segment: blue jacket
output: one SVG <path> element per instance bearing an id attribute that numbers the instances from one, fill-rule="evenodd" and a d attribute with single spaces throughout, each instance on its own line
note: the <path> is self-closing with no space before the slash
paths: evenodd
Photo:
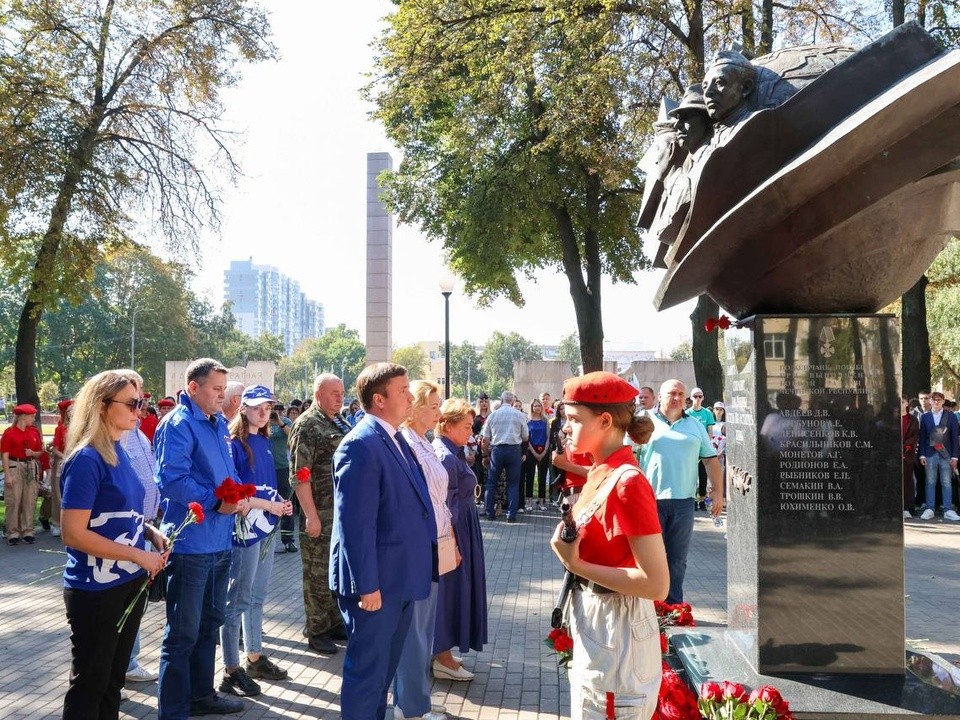
<path id="1" fill-rule="evenodd" d="M 943 439 L 944 449 L 948 458 L 960 458 L 960 425 L 954 413 L 944 409 L 943 416 L 945 431 Z M 919 448 L 921 455 L 928 458 L 937 453 L 936 449 L 931 442 L 931 434 L 937 426 L 934 420 L 932 411 L 922 413 L 920 420 L 920 435 Z"/>
<path id="2" fill-rule="evenodd" d="M 370 416 L 365 416 L 341 443 L 334 457 L 334 519 L 331 542 L 329 572 L 330 588 L 341 596 L 358 596 L 380 590 L 384 597 L 404 601 L 426 599 L 430 593 L 432 580 L 437 578 L 436 522 L 426 483 L 418 464 L 415 472 L 383 428 Z"/>
<path id="3" fill-rule="evenodd" d="M 162 499 L 163 520 L 161 531 L 168 535 L 186 518 L 188 502 L 198 502 L 205 510 L 205 521 L 187 526 L 176 542 L 173 553 L 200 554 L 230 550 L 235 517 L 217 512 L 213 507 L 218 503 L 213 491 L 226 477 L 238 478 L 231 452 L 231 441 L 225 420 L 221 414 L 209 417 L 196 407 L 185 393 L 181 393 L 178 404 L 158 427 L 154 440 L 157 461 L 156 478 Z"/>

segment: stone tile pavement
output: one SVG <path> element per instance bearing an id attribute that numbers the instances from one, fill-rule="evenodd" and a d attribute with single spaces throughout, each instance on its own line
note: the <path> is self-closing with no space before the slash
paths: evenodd
<path id="1" fill-rule="evenodd" d="M 490 641 L 481 653 L 468 653 L 465 666 L 477 673 L 474 682 L 433 681 L 434 701 L 445 704 L 452 718 L 491 720 L 539 720 L 568 717 L 569 696 L 565 677 L 558 673 L 554 656 L 543 644 L 562 573 L 546 543 L 559 515 L 549 512 L 524 515 L 519 523 L 484 522 L 489 597 Z M 60 575 L 64 555 L 59 540 L 41 532 L 36 545 L 12 547 L 0 542 L 0 715 L 10 720 L 36 720 L 59 717 L 69 666 L 69 638 L 63 610 Z M 290 672 L 290 681 L 263 685 L 264 694 L 247 702 L 242 720 L 281 718 L 337 718 L 342 654 L 324 658 L 308 650 L 300 634 L 303 622 L 299 555 L 278 555 L 265 615 L 265 652 Z M 907 637 L 923 647 L 960 662 L 960 623 L 956 622 L 960 600 L 960 526 L 936 522 L 907 521 L 906 528 Z M 685 588 L 701 625 L 725 624 L 726 545 L 723 528 L 717 529 L 702 514 L 697 521 Z M 142 623 L 142 664 L 156 669 L 164 615 L 160 605 L 150 605 Z M 156 683 L 140 683 L 127 687 L 130 700 L 121 705 L 122 719 L 156 717 Z"/>

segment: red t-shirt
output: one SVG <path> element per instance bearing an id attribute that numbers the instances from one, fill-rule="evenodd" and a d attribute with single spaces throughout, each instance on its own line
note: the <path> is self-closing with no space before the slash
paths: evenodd
<path id="1" fill-rule="evenodd" d="M 35 451 L 43 451 L 42 441 L 39 433 L 34 426 L 28 426 L 25 430 L 21 430 L 15 425 L 11 425 L 0 438 L 0 453 L 9 453 L 10 460 L 20 460 L 27 459 L 26 452 L 28 448 Z"/>
<path id="2" fill-rule="evenodd" d="M 67 432 L 68 430 L 67 426 L 60 422 L 56 426 L 52 442 L 53 447 L 62 454 L 65 453 Z"/>
<path id="3" fill-rule="evenodd" d="M 572 453 L 568 448 L 564 448 L 564 456 L 573 463 L 582 467 L 589 468 L 593 465 L 593 461 L 592 456 L 588 453 Z M 565 471 L 563 488 L 577 490 L 581 489 L 587 483 L 587 477 L 570 472 Z"/>
<path id="4" fill-rule="evenodd" d="M 637 467 L 637 472 L 628 474 L 620 479 L 610 492 L 601 508 L 581 530 L 580 557 L 587 562 L 612 567 L 636 567 L 636 562 L 628 542 L 629 537 L 658 534 L 662 531 L 659 522 L 655 496 L 649 483 L 638 468 L 630 446 L 625 446 L 608 457 L 605 463 L 595 466 L 590 470 L 587 480 L 591 487 L 599 487 L 614 469 L 626 464 Z"/>
<path id="5" fill-rule="evenodd" d="M 141 419 L 139 428 L 151 443 L 153 443 L 154 435 L 158 425 L 159 420 L 156 416 L 148 413 L 145 417 Z"/>

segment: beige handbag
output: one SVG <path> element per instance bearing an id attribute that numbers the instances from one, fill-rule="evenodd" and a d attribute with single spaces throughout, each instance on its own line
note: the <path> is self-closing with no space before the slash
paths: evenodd
<path id="1" fill-rule="evenodd" d="M 451 528 L 450 535 L 438 539 L 438 571 L 439 575 L 444 575 L 454 570 L 459 566 L 461 559 L 459 555 L 456 541 Z"/>

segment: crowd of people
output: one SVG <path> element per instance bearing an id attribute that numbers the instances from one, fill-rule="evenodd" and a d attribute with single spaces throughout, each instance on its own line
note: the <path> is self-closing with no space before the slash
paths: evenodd
<path id="1" fill-rule="evenodd" d="M 942 391 L 921 391 L 916 399 L 901 398 L 901 410 L 903 453 L 903 515 L 905 519 L 918 515 L 923 520 L 933 520 L 937 513 L 942 513 L 943 519 L 952 522 L 960 522 L 960 516 L 954 508 L 953 499 L 958 496 L 958 462 L 960 455 L 960 415 L 956 401 L 946 398 Z"/>
<path id="2" fill-rule="evenodd" d="M 263 682 L 284 682 L 288 672 L 267 656 L 262 645 L 263 611 L 275 553 L 301 552 L 303 572 L 304 636 L 311 651 L 327 655 L 345 651 L 340 707 L 344 718 L 384 718 L 391 689 L 394 718 L 442 719 L 445 709 L 430 702 L 430 678 L 470 682 L 463 655 L 487 643 L 487 598 L 480 515 L 516 523 L 520 515 L 566 504 L 580 520 L 580 543 L 552 542 L 560 560 L 580 578 L 568 618 L 573 633 L 597 636 L 601 616 L 618 618 L 604 632 L 650 624 L 653 598 L 681 602 L 683 577 L 696 504 L 709 495 L 711 513 L 722 512 L 723 403 L 706 408 L 699 388 L 689 394 L 677 380 L 637 390 L 613 374 L 596 372 L 567 382 L 561 400 L 543 392 L 525 405 L 509 391 L 493 402 L 483 393 L 474 405 L 456 397 L 442 402 L 439 385 L 409 380 L 403 367 L 385 363 L 370 366 L 357 378 L 357 400 L 346 404 L 344 383 L 332 373 L 317 376 L 312 399 L 280 405 L 268 387 L 228 382 L 226 368 L 210 358 L 189 365 L 181 392 L 151 404 L 140 376 L 132 370 L 108 371 L 88 380 L 76 398 L 59 403 L 60 423 L 48 448 L 35 427 L 36 407 L 21 405 L 1 442 L 7 483 L 7 541 L 32 543 L 36 491 L 46 477 L 52 489 L 48 517 L 68 548 L 64 597 L 71 632 L 72 664 L 63 717 L 117 717 L 123 683 L 157 680 L 160 719 L 242 712 L 242 698 L 260 695 Z M 631 706 L 660 680 L 651 660 L 655 635 L 618 645 L 625 656 L 579 652 L 571 674 L 579 718 L 613 691 Z M 168 611 L 158 673 L 141 666 L 139 624 L 150 583 L 161 585 Z M 612 677 L 643 678 L 640 686 L 618 681 L 615 692 L 597 679 L 596 662 Z M 225 492 L 225 478 L 253 490 L 240 496 Z M 292 523 L 299 516 L 299 549 Z M 117 626 L 117 634 L 92 629 Z M 699 485 L 700 469 L 710 483 Z"/>

